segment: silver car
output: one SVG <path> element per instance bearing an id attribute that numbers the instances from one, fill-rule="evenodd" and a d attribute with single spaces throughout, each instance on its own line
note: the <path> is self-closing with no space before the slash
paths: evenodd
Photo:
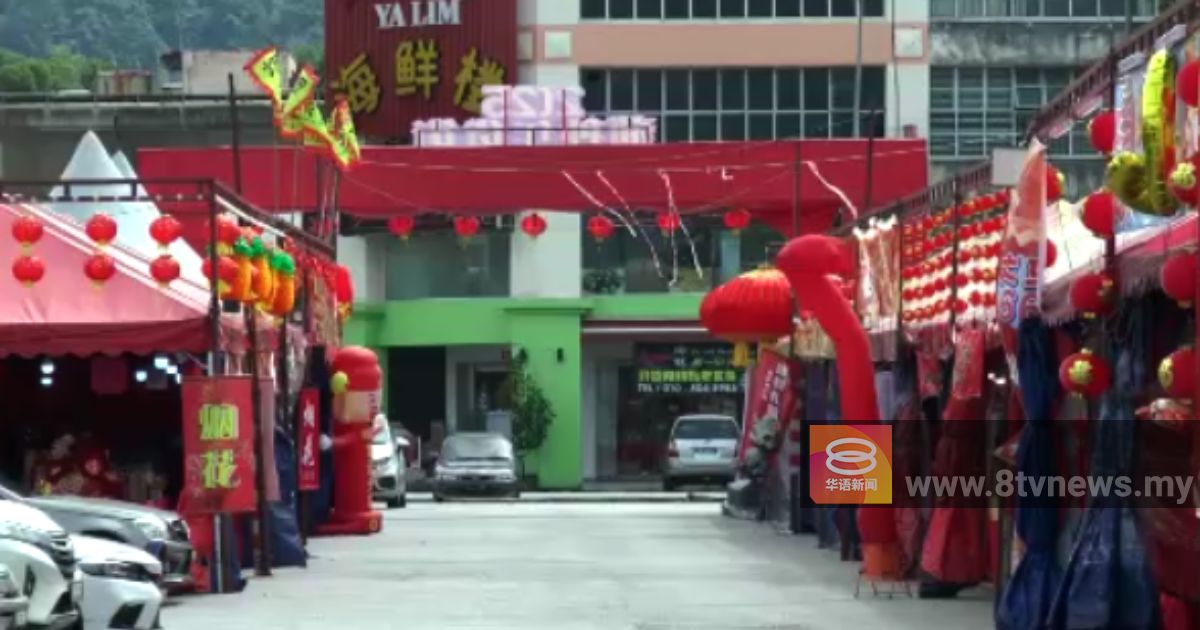
<path id="1" fill-rule="evenodd" d="M 394 438 L 389 424 L 384 420 L 375 436 L 370 447 L 372 462 L 372 494 L 374 500 L 386 502 L 388 508 L 404 508 L 406 504 L 406 471 L 405 452 L 409 442 L 403 438 Z"/>
<path id="2" fill-rule="evenodd" d="M 4 564 L 0 564 L 0 630 L 7 630 L 23 627 L 26 623 L 27 610 L 29 603 L 28 599 L 21 591 L 16 582 L 15 578 Z"/>
<path id="3" fill-rule="evenodd" d="M 433 489 L 434 500 L 440 502 L 449 496 L 504 496 L 516 498 L 520 496 L 520 486 L 514 449 L 510 441 L 502 435 L 495 433 L 464 433 L 455 434 L 445 439 L 435 467 Z"/>
<path id="4" fill-rule="evenodd" d="M 663 489 L 671 492 L 682 483 L 693 482 L 726 483 L 734 477 L 737 449 L 740 433 L 739 425 L 732 417 L 720 415 L 707 415 L 698 414 L 681 416 L 674 422 L 669 437 L 667 457 L 663 480 Z"/>

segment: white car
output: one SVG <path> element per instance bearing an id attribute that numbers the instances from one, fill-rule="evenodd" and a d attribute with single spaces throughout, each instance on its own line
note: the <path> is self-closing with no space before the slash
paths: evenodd
<path id="1" fill-rule="evenodd" d="M 372 460 L 372 493 L 374 500 L 386 502 L 389 508 L 404 508 L 406 504 L 406 471 L 405 450 L 410 443 L 403 437 L 393 438 L 392 431 L 385 417 L 381 415 L 375 421 L 378 431 L 375 435 L 370 447 Z"/>
<path id="2" fill-rule="evenodd" d="M 164 599 L 162 563 L 147 552 L 132 546 L 104 539 L 85 536 L 72 536 L 83 581 L 83 597 L 80 605 L 83 619 L 83 630 L 148 630 L 159 627 L 159 612 Z"/>
<path id="3" fill-rule="evenodd" d="M 685 482 L 715 482 L 726 483 L 734 477 L 737 449 L 740 436 L 739 424 L 730 416 L 697 414 L 681 416 L 675 422 L 670 433 L 666 466 L 663 481 L 663 490 L 670 491 Z"/>
<path id="4" fill-rule="evenodd" d="M 20 592 L 29 599 L 25 619 L 30 626 L 55 629 L 71 627 L 79 621 L 78 605 L 82 594 L 82 582 L 78 576 L 73 544 L 68 534 L 49 517 L 40 511 L 23 503 L 0 498 L 0 564 L 7 567 Z"/>
<path id="5" fill-rule="evenodd" d="M 0 630 L 9 630 L 26 626 L 27 620 L 28 598 L 23 595 L 12 574 L 5 565 L 0 564 Z"/>

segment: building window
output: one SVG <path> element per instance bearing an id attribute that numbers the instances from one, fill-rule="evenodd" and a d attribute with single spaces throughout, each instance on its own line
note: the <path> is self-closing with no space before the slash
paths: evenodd
<path id="1" fill-rule="evenodd" d="M 788 18 L 810 17 L 815 18 L 831 18 L 856 17 L 858 2 L 862 2 L 863 17 L 884 17 L 884 0 L 581 0 L 581 19 L 586 20 L 663 20 L 697 19 L 702 20 L 720 19 L 725 20 Z"/>
<path id="2" fill-rule="evenodd" d="M 931 68 L 930 87 L 930 153 L 933 158 L 978 158 L 990 155 L 993 149 L 1016 146 L 1030 122 L 1042 106 L 1066 87 L 1072 78 L 1072 70 L 1068 68 L 1012 67 L 935 67 Z M 1086 138 L 1086 126 L 1076 125 L 1072 132 L 1051 144 L 1050 151 L 1056 155 L 1095 155 Z"/>
<path id="3" fill-rule="evenodd" d="M 1010 17 L 1024 18 L 1037 17 L 1052 19 L 1067 18 L 1092 18 L 1109 19 L 1124 18 L 1126 10 L 1126 0 L 930 0 L 930 13 L 932 18 L 960 18 L 964 19 Z M 1132 0 L 1134 16 L 1140 19 L 1152 18 L 1157 14 L 1156 0 Z"/>
<path id="4" fill-rule="evenodd" d="M 727 68 L 671 68 L 665 69 L 581 68 L 581 84 L 586 91 L 584 103 L 589 113 L 602 116 L 640 114 L 657 118 L 661 141 L 765 140 L 804 137 L 854 137 L 854 69 L 849 67 L 763 68 Z M 863 67 L 860 115 L 860 136 L 882 135 L 885 109 L 885 72 L 882 66 Z M 868 115 L 871 110 L 877 113 L 872 125 Z"/>

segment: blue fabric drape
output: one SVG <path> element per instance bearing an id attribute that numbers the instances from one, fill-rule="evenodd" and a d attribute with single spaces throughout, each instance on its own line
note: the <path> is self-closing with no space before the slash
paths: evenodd
<path id="1" fill-rule="evenodd" d="M 1041 630 L 1048 616 L 1061 576 L 1055 553 L 1058 522 L 1055 501 L 1046 497 L 1018 496 L 1015 528 L 1026 549 L 1024 556 L 1006 587 L 997 610 L 997 627 L 1003 630 Z M 1027 478 L 1046 477 L 1053 474 L 1053 451 L 1052 415 L 1059 392 L 1058 367 L 1052 333 L 1040 319 L 1026 319 L 1019 328 L 1018 359 L 1019 382 L 1026 421 L 1019 445 L 1017 468 Z"/>

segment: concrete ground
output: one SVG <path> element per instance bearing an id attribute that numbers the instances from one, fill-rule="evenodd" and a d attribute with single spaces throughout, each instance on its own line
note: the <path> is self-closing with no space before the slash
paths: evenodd
<path id="1" fill-rule="evenodd" d="M 838 562 L 834 552 L 816 549 L 813 537 L 780 535 L 768 526 L 724 518 L 714 503 L 561 503 L 524 501 L 515 503 L 411 503 L 407 509 L 388 511 L 383 534 L 370 538 L 312 540 L 313 558 L 307 570 L 280 570 L 272 578 L 252 581 L 242 595 L 189 597 L 163 611 L 166 630 L 208 630 L 212 628 L 253 628 L 257 630 L 373 630 L 377 629 L 584 630 L 802 630 L 863 628 L 969 630 L 992 627 L 990 591 L 969 591 L 956 601 L 925 601 L 903 597 L 853 597 L 856 564 Z"/>

